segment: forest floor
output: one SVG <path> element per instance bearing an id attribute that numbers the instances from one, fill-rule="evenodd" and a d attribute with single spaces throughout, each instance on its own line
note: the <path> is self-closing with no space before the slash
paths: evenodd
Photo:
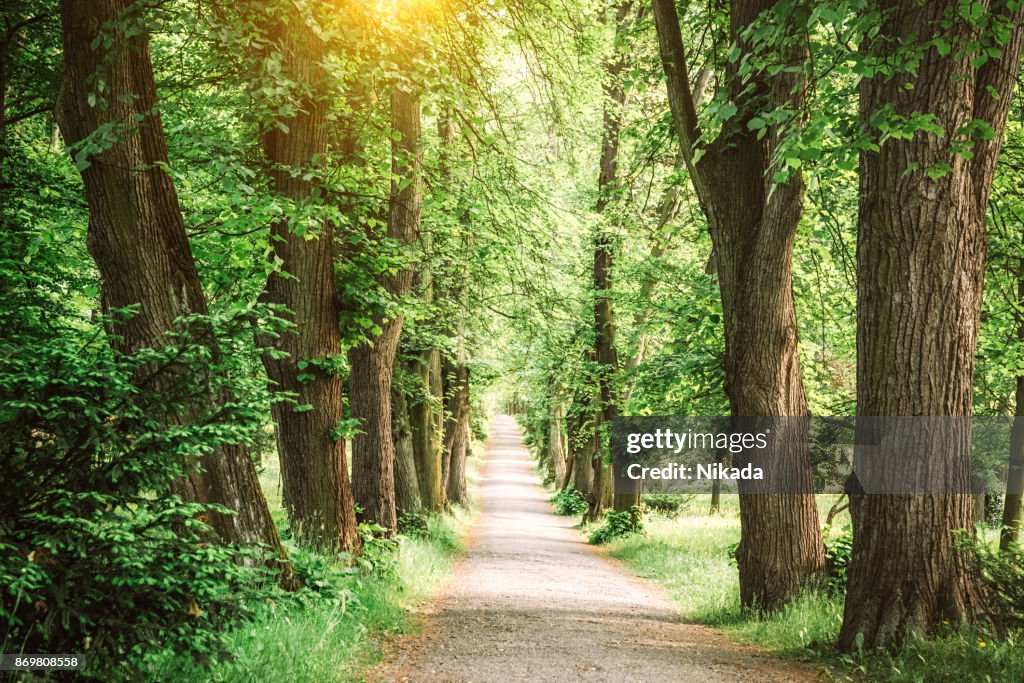
<path id="1" fill-rule="evenodd" d="M 776 658 L 755 647 L 738 644 L 709 628 L 684 621 L 677 610 L 659 592 L 585 544 L 570 519 L 555 516 L 513 419 L 503 415 L 492 422 L 487 455 L 482 466 L 478 495 L 481 512 L 469 539 L 469 549 L 441 594 L 420 613 L 421 633 L 392 642 L 389 661 L 368 676 L 373 681 L 485 682 L 494 681 L 670 681 L 818 681 L 816 669 L 800 663 Z"/>

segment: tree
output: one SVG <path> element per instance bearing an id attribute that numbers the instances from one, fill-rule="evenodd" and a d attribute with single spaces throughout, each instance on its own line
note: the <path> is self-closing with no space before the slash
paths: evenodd
<path id="1" fill-rule="evenodd" d="M 168 157 L 159 111 L 142 6 L 123 0 L 68 0 L 61 3 L 65 73 L 58 109 L 61 132 L 72 149 L 82 176 L 89 209 L 88 246 L 101 274 L 101 299 L 104 312 L 115 318 L 126 308 L 136 306 L 135 312 L 114 322 L 112 332 L 120 339 L 117 350 L 124 354 L 169 343 L 169 334 L 179 330 L 179 318 L 192 314 L 207 315 L 207 304 L 188 242 L 174 184 L 167 171 Z M 297 584 L 261 491 L 250 455 L 241 444 L 217 449 L 199 460 L 198 466 L 180 484 L 180 494 L 187 500 L 224 506 L 234 514 L 211 514 L 209 522 L 223 542 L 233 544 L 266 544 L 281 562 L 280 581 L 288 587 Z M 213 359 L 220 353 L 209 329 L 199 326 L 189 331 L 209 347 Z"/>
<path id="2" fill-rule="evenodd" d="M 615 376 L 618 371 L 618 360 L 615 342 L 615 313 L 611 295 L 615 246 L 614 239 L 606 225 L 595 225 L 593 260 L 594 316 L 594 350 L 598 390 L 598 412 L 603 424 L 610 426 L 619 413 L 618 400 L 614 386 Z M 622 72 L 627 66 L 627 53 L 622 43 L 633 4 L 627 1 L 619 3 L 616 8 L 612 54 L 607 59 L 602 83 L 603 95 L 603 115 L 596 212 L 605 215 L 618 192 L 619 179 L 617 171 L 623 112 L 626 102 L 626 92 L 622 82 Z M 589 501 L 588 519 L 599 519 L 604 506 L 603 486 L 599 483 L 611 478 L 604 459 L 603 450 L 599 448 L 593 460 L 595 486 Z M 626 495 L 617 493 L 613 498 L 615 510 L 626 510 L 639 503 L 639 493 Z"/>
<path id="3" fill-rule="evenodd" d="M 801 417 L 808 414 L 800 368 L 797 327 L 792 288 L 792 256 L 794 236 L 802 211 L 804 186 L 799 171 L 780 172 L 776 152 L 786 129 L 780 124 L 768 126 L 762 114 L 774 111 L 801 111 L 805 101 L 806 48 L 798 44 L 754 44 L 747 32 L 774 3 L 768 0 L 744 0 L 730 4 L 729 33 L 739 55 L 726 69 L 727 98 L 735 113 L 722 122 L 722 132 L 704 148 L 697 147 L 701 133 L 688 78 L 686 56 L 673 0 L 652 0 L 672 116 L 680 148 L 711 233 L 722 304 L 725 335 L 726 388 L 733 417 Z M 796 483 L 794 493 L 763 495 L 744 482 L 740 483 L 741 541 L 737 551 L 742 605 L 778 609 L 824 568 L 824 549 L 819 531 L 806 438 L 795 432 L 787 446 L 774 453 L 765 479 Z M 790 65 L 788 69 L 741 71 L 741 65 L 762 60 Z M 797 431 L 801 421 L 787 421 Z"/>
<path id="4" fill-rule="evenodd" d="M 406 369 L 415 379 L 416 390 L 414 399 L 409 405 L 409 417 L 413 434 L 414 458 L 423 507 L 432 512 L 441 512 L 446 504 L 445 483 L 443 472 L 447 471 L 447 465 L 443 464 L 445 423 L 443 374 L 441 350 L 433 343 L 429 348 L 423 349 L 408 364 Z M 446 188 L 452 185 L 451 150 L 454 143 L 454 128 L 450 113 L 442 113 L 437 117 L 438 157 L 438 187 Z M 421 264 L 416 273 L 416 285 L 424 302 L 429 306 L 435 304 L 435 280 L 430 267 Z M 422 252 L 429 255 L 433 250 L 432 231 L 423 231 L 420 236 Z"/>
<path id="5" fill-rule="evenodd" d="M 381 331 L 375 339 L 362 342 L 349 351 L 350 369 L 349 399 L 353 417 L 360 421 L 360 428 L 353 440 L 353 485 L 356 501 L 362 509 L 362 517 L 393 532 L 397 527 L 394 493 L 394 446 L 391 434 L 392 413 L 391 396 L 392 371 L 403 323 L 403 315 L 399 313 L 386 318 L 377 314 L 373 319 Z M 391 94 L 392 140 L 392 176 L 386 236 L 407 247 L 415 243 L 418 237 L 422 205 L 420 170 L 422 155 L 420 139 L 420 100 L 411 83 L 398 83 Z M 402 266 L 395 275 L 385 275 L 381 278 L 384 289 L 395 298 L 406 296 L 411 292 L 413 269 Z"/>
<path id="6" fill-rule="evenodd" d="M 970 421 L 974 364 L 984 273 L 986 207 L 1021 52 L 1023 11 L 1016 2 L 993 2 L 981 18 L 960 14 L 956 2 L 909 3 L 889 2 L 875 4 L 879 31 L 867 44 L 868 63 L 894 64 L 890 75 L 880 72 L 860 83 L 860 117 L 873 142 L 860 156 L 861 194 L 858 227 L 858 414 L 870 416 L 948 416 L 944 446 L 896 454 L 887 440 L 873 451 L 857 449 L 854 471 L 880 463 L 912 461 L 943 475 L 943 487 L 915 495 L 852 495 L 850 503 L 855 538 L 839 646 L 845 650 L 894 644 L 911 632 L 928 633 L 943 619 L 956 622 L 970 618 L 983 606 L 978 580 L 957 551 L 954 530 L 973 530 L 973 506 L 970 491 Z M 911 122 L 910 134 L 878 140 L 880 129 L 898 121 Z M 997 51 L 980 60 L 972 47 L 978 42 Z"/>
<path id="7" fill-rule="evenodd" d="M 1014 420 L 1011 430 L 1010 455 L 1008 464 L 1007 491 L 1005 496 L 1000 537 L 1000 550 L 1007 550 L 1014 544 L 1019 543 L 1022 523 L 1022 503 L 1024 491 L 1024 376 L 1018 375 L 1016 379 Z M 1024 301 L 1024 278 L 1022 276 L 1018 290 L 1018 302 Z M 1018 321 L 1018 341 L 1024 341 L 1024 323 Z"/>
<path id="8" fill-rule="evenodd" d="M 564 445 L 564 430 L 563 426 L 564 416 L 564 408 L 561 402 L 561 397 L 554 392 L 550 399 L 551 403 L 548 408 L 549 422 L 549 444 L 548 448 L 551 460 L 554 485 L 558 488 L 566 487 L 568 481 L 566 469 L 567 465 L 566 452 Z"/>
<path id="9" fill-rule="evenodd" d="M 410 412 L 407 404 L 404 377 L 397 358 L 392 378 L 392 438 L 395 454 L 395 501 L 396 513 L 399 517 L 404 513 L 416 513 L 423 509 L 416 468 L 413 434 L 410 422 Z"/>
<path id="10" fill-rule="evenodd" d="M 463 337 L 460 333 L 456 339 L 456 348 L 454 358 L 444 363 L 445 392 L 446 400 L 446 426 L 443 455 L 447 463 L 445 480 L 446 498 L 449 504 L 465 504 L 467 499 L 466 464 L 470 435 L 470 397 L 469 370 Z"/>
<path id="11" fill-rule="evenodd" d="M 315 204 L 324 198 L 317 184 L 322 160 L 328 149 L 328 118 L 329 75 L 324 68 L 323 43 L 294 9 L 281 9 L 265 27 L 267 51 L 259 61 L 279 65 L 280 76 L 293 82 L 286 96 L 297 100 L 282 107 L 266 100 L 257 78 L 256 100 L 265 104 L 271 119 L 263 122 L 262 144 L 273 190 L 299 208 L 297 220 L 282 218 L 271 225 L 271 261 L 280 267 L 269 275 L 262 300 L 282 307 L 293 328 L 269 341 L 277 352 L 264 354 L 264 365 L 275 390 L 295 394 L 295 403 L 278 402 L 273 409 L 278 453 L 281 465 L 283 500 L 295 535 L 301 542 L 331 550 L 354 551 L 360 547 L 343 438 L 337 432 L 341 424 L 343 383 L 339 368 L 341 349 L 337 295 L 333 269 L 335 254 L 332 222 L 317 216 Z M 257 27 L 268 17 L 260 16 L 252 21 Z M 308 233 L 308 217 L 316 226 Z"/>

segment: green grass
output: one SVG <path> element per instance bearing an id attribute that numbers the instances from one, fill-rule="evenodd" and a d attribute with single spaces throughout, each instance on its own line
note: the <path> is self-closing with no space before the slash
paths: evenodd
<path id="1" fill-rule="evenodd" d="M 363 680 L 365 671 L 381 660 L 381 642 L 389 636 L 408 633 L 414 628 L 409 612 L 433 594 L 448 577 L 458 554 L 463 548 L 461 540 L 471 523 L 476 507 L 472 504 L 467 508 L 457 508 L 448 513 L 429 517 L 426 532 L 415 536 L 399 536 L 397 547 L 369 569 L 311 552 L 292 549 L 292 557 L 300 573 L 317 579 L 315 585 L 297 594 L 251 606 L 252 616 L 225 634 L 224 646 L 228 656 L 200 665 L 169 652 L 147 663 L 144 676 L 149 680 L 188 683 L 211 683 L 247 681 L 286 681 L 298 683 L 321 683 Z M 275 492 L 276 467 L 269 467 L 260 475 L 271 504 L 275 508 L 279 499 Z M 467 474 L 471 495 L 477 478 L 478 454 L 469 460 Z M 284 519 L 277 509 L 274 518 Z"/>
<path id="2" fill-rule="evenodd" d="M 808 658 L 820 665 L 835 680 L 907 681 L 960 681 L 969 680 L 1017 682 L 1024 680 L 1024 649 L 1013 635 L 999 639 L 977 631 L 952 629 L 933 639 L 908 642 L 898 653 L 874 652 L 840 656 L 833 648 L 842 620 L 843 597 L 820 592 L 808 592 L 776 614 L 760 615 L 739 608 L 737 569 L 729 554 L 739 539 L 739 521 L 735 497 L 723 497 L 723 513 L 709 516 L 707 498 L 694 497 L 676 517 L 647 516 L 644 535 L 615 540 L 607 546 L 609 555 L 625 562 L 636 573 L 661 585 L 686 618 L 715 627 L 737 641 L 758 645 L 778 655 Z M 835 496 L 819 496 L 823 519 Z M 837 530 L 849 521 L 844 513 L 833 522 Z M 991 529 L 980 534 L 987 540 L 995 538 Z"/>

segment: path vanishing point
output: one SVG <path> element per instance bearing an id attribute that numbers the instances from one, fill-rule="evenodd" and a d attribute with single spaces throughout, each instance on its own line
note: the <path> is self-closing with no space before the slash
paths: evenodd
<path id="1" fill-rule="evenodd" d="M 770 656 L 756 648 L 739 645 L 706 627 L 684 621 L 660 593 L 584 543 L 572 519 L 554 515 L 513 418 L 499 415 L 493 422 L 477 495 L 482 509 L 469 538 L 469 548 L 443 590 L 422 614 L 422 634 L 396 640 L 388 662 L 376 670 L 369 680 L 435 683 L 496 683 L 510 681 L 564 682 L 577 681 L 620 683 L 628 681 L 651 683 L 666 681 L 818 681 L 814 668 Z"/>

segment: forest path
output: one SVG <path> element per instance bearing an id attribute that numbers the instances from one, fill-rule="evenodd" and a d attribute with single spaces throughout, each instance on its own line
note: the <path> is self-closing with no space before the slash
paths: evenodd
<path id="1" fill-rule="evenodd" d="M 441 596 L 426 610 L 422 635 L 397 640 L 389 663 L 376 670 L 369 680 L 445 683 L 449 682 L 562 681 L 702 681 L 817 681 L 814 671 L 799 664 L 776 659 L 756 649 L 737 644 L 707 628 L 681 621 L 677 610 L 654 590 L 583 543 L 572 519 L 554 515 L 512 417 L 500 416 L 493 421 L 478 494 L 482 510 L 471 535 L 470 547 Z"/>

